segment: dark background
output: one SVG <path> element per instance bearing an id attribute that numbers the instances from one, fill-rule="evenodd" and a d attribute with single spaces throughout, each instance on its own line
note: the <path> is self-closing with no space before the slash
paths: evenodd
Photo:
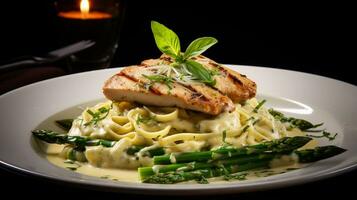
<path id="1" fill-rule="evenodd" d="M 355 52 L 356 22 L 353 18 L 352 5 L 341 3 L 323 3 L 319 4 L 305 3 L 261 3 L 250 1 L 252 3 L 225 0 L 205 1 L 150 1 L 128 0 L 126 6 L 126 11 L 120 37 L 119 47 L 112 64 L 114 66 L 122 66 L 139 63 L 143 59 L 157 57 L 161 54 L 156 47 L 150 29 L 150 20 L 156 20 L 170 27 L 180 36 L 182 46 L 186 47 L 193 39 L 202 36 L 215 36 L 220 42 L 204 54 L 220 63 L 254 65 L 288 69 L 318 74 L 345 81 L 357 85 L 354 69 L 356 67 Z M 23 55 L 31 55 L 40 54 L 59 47 L 59 34 L 54 23 L 55 12 L 52 1 L 46 0 L 27 1 L 23 0 L 3 2 L 0 7 L 0 64 L 12 58 Z M 314 183 L 300 186 L 277 190 L 239 195 L 237 197 L 253 198 L 270 197 L 285 195 L 303 198 L 309 193 L 325 197 L 331 197 L 342 193 L 346 196 L 354 193 L 353 189 L 349 183 L 357 178 L 356 171 L 345 175 Z M 1 169 L 0 177 L 3 191 L 10 192 L 14 188 L 20 188 L 26 193 L 33 195 L 54 193 L 61 197 L 76 195 L 101 196 L 99 193 L 82 189 L 76 190 L 69 185 L 64 186 L 28 177 L 15 176 Z M 133 198 L 129 195 L 119 195 L 111 193 L 109 197 Z M 212 196 L 206 198 L 216 198 Z"/>
<path id="2" fill-rule="evenodd" d="M 319 74 L 355 83 L 354 72 L 356 62 L 352 57 L 355 53 L 355 26 L 356 22 L 353 18 L 352 5 L 341 3 L 315 3 L 274 3 L 241 3 L 242 1 L 217 0 L 213 1 L 156 1 L 127 0 L 125 18 L 121 33 L 119 47 L 112 64 L 114 66 L 121 66 L 139 63 L 142 59 L 157 57 L 161 54 L 156 47 L 150 29 L 150 20 L 156 20 L 168 26 L 178 34 L 184 47 L 188 45 L 190 41 L 201 36 L 213 36 L 220 40 L 218 44 L 204 54 L 221 63 L 255 65 L 289 69 Z M 48 0 L 38 0 L 34 1 L 16 0 L 1 5 L 0 20 L 1 27 L 0 38 L 0 62 L 5 62 L 15 56 L 39 54 L 59 47 L 59 34 L 54 23 L 55 11 L 52 1 Z"/>

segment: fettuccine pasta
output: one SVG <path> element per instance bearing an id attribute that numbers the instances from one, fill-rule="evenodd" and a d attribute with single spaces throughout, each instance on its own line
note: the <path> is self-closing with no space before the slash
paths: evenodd
<path id="1" fill-rule="evenodd" d="M 152 165 L 150 158 L 140 153 L 146 151 L 151 148 L 163 147 L 167 153 L 178 152 L 200 151 L 203 149 L 211 149 L 219 147 L 226 143 L 238 147 L 257 144 L 266 141 L 305 134 L 299 128 L 290 128 L 273 117 L 266 108 L 262 107 L 255 111 L 258 102 L 254 97 L 243 104 L 236 104 L 236 109 L 232 112 L 224 112 L 217 116 L 212 116 L 179 108 L 169 107 L 149 107 L 127 102 L 113 102 L 109 101 L 95 105 L 84 110 L 82 114 L 75 120 L 68 134 L 72 136 L 86 136 L 92 139 L 102 139 L 118 141 L 114 147 L 110 147 L 96 146 L 87 148 L 84 153 L 89 163 L 95 166 L 102 167 L 130 168 L 134 169 L 140 166 Z M 130 146 L 140 145 L 145 147 L 135 156 L 126 155 L 126 151 Z"/>

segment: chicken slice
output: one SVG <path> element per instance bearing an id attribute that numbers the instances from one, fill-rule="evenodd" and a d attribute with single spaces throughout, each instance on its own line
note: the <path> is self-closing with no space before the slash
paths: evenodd
<path id="1" fill-rule="evenodd" d="M 120 101 L 124 100 L 129 101 L 133 101 L 148 105 L 163 106 L 175 106 L 183 108 L 202 112 L 213 115 L 216 115 L 224 111 L 233 111 L 235 107 L 231 99 L 221 94 L 215 90 L 202 84 L 195 84 L 186 86 L 176 82 L 173 82 L 171 88 L 164 84 L 157 82 L 153 83 L 144 76 L 156 75 L 155 69 L 145 66 L 131 66 L 125 68 L 119 73 L 113 76 L 105 82 L 103 89 L 104 96 L 113 101 Z"/>

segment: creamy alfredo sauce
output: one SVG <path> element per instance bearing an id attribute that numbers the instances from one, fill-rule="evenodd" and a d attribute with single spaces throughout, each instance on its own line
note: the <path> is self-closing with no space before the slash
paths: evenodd
<path id="1" fill-rule="evenodd" d="M 48 161 L 57 166 L 62 168 L 86 175 L 98 177 L 98 178 L 107 179 L 115 181 L 134 182 L 139 183 L 138 172 L 135 170 L 118 169 L 106 168 L 98 168 L 86 163 L 76 161 L 76 162 L 69 161 L 64 159 L 58 155 L 62 150 L 63 146 L 50 144 L 51 145 L 45 145 L 45 152 L 47 155 L 46 157 Z M 254 170 L 247 172 L 239 173 L 243 175 L 241 180 L 253 180 L 264 177 L 281 174 L 294 170 L 301 168 L 303 165 L 294 162 L 290 160 L 287 160 L 286 163 L 280 163 L 283 161 L 273 162 L 272 165 L 273 168 L 258 170 Z M 220 177 L 207 179 L 209 182 L 214 184 L 225 183 L 228 182 Z M 310 142 L 303 148 L 312 148 L 316 146 L 316 142 Z M 194 181 L 188 181 L 180 184 L 190 183 L 194 183 Z M 235 179 L 230 180 L 233 181 L 240 181 Z M 285 166 L 277 167 L 282 164 Z"/>
<path id="2" fill-rule="evenodd" d="M 47 144 L 42 142 L 38 142 L 40 147 L 46 155 L 46 159 L 53 164 L 62 168 L 86 175 L 98 177 L 103 179 L 107 179 L 116 181 L 135 182 L 140 182 L 137 171 L 136 170 L 132 170 L 112 168 L 101 168 L 95 167 L 87 163 L 75 161 L 66 160 L 59 155 L 63 148 L 63 145 Z M 272 162 L 272 168 L 268 169 L 257 170 L 246 172 L 242 172 L 243 176 L 239 179 L 232 179 L 232 181 L 237 180 L 250 180 L 263 177 L 280 174 L 293 170 L 301 168 L 301 165 L 296 163 L 290 159 L 283 161 L 285 163 L 281 163 L 281 160 Z M 67 109 L 62 112 L 56 114 L 46 120 L 37 127 L 39 129 L 48 129 L 63 132 L 54 124 L 55 120 L 69 118 L 74 118 L 81 114 L 81 113 L 85 107 L 92 106 L 104 100 L 98 100 L 100 101 L 95 101 L 84 104 Z M 210 178 L 209 181 L 211 183 L 223 183 L 227 181 L 220 177 L 215 178 Z M 313 140 L 303 147 L 302 149 L 309 148 L 313 148 L 317 146 L 317 142 Z M 183 183 L 181 184 L 189 183 L 193 183 L 193 181 Z M 223 119 L 221 120 L 226 121 L 222 115 Z M 283 167 L 275 167 L 280 166 L 283 164 Z M 207 124 L 211 123 L 208 120 Z M 200 127 L 203 129 L 205 127 Z M 221 127 L 217 127 L 218 129 Z"/>
<path id="3" fill-rule="evenodd" d="M 48 154 L 47 157 L 48 161 L 55 165 L 65 169 L 74 171 L 82 174 L 115 181 L 134 182 L 139 183 L 138 172 L 135 170 L 115 169 L 105 168 L 98 168 L 91 165 L 87 163 L 79 162 L 69 162 L 60 157 L 56 154 Z M 260 178 L 281 174 L 294 170 L 301 168 L 302 166 L 301 164 L 293 163 L 284 163 L 288 165 L 281 167 L 276 167 L 267 169 L 255 170 L 240 173 L 238 174 L 242 174 L 241 179 L 233 179 L 229 181 L 254 180 Z M 214 177 L 207 180 L 212 184 L 216 184 L 227 183 L 227 180 L 225 180 L 221 177 Z M 60 151 L 62 147 L 58 148 L 59 145 L 48 145 L 52 152 L 56 149 Z M 179 183 L 182 184 L 195 183 L 195 181 L 187 181 L 189 182 Z"/>

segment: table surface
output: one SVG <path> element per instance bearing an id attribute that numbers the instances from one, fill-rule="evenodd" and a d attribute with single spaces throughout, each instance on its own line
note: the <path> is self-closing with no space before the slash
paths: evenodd
<path id="1" fill-rule="evenodd" d="M 312 195 L 326 198 L 341 195 L 345 196 L 354 195 L 354 184 L 350 184 L 357 179 L 357 170 L 345 173 L 345 174 L 319 181 L 311 183 L 289 187 L 271 190 L 255 192 L 224 195 L 219 195 L 199 196 L 203 199 L 214 199 L 235 196 L 233 197 L 248 198 L 266 198 L 273 197 L 273 198 L 285 195 L 297 198 L 304 198 L 309 197 Z M 14 195 L 13 190 L 17 188 L 21 188 L 21 193 L 31 196 L 44 197 L 50 197 L 47 195 L 54 194 L 59 198 L 80 197 L 103 197 L 103 192 L 81 188 L 80 188 L 67 184 L 66 185 L 38 178 L 16 173 L 8 169 L 0 168 L 0 182 L 2 195 Z M 26 84 L 37 81 L 42 78 L 43 79 L 64 75 L 65 72 L 56 69 L 54 73 L 52 68 L 49 70 L 38 70 L 34 73 L 40 73 L 35 76 L 19 77 L 20 75 L 16 76 L 19 81 L 13 81 L 9 82 L 3 78 L 0 82 L 9 84 L 13 84 L 13 88 Z M 119 191 L 115 192 L 105 192 L 106 198 L 115 198 L 120 197 L 121 199 L 144 198 L 166 199 L 168 196 L 161 196 L 158 194 L 155 196 L 146 196 L 142 194 L 126 194 L 125 191 Z M 182 197 L 177 196 L 175 197 L 170 197 L 170 199 L 181 199 Z M 10 89 L 12 85 L 7 85 L 6 89 Z M 184 197 L 189 199 L 198 197 Z M 28 73 L 21 72 L 21 74 L 26 74 Z"/>

